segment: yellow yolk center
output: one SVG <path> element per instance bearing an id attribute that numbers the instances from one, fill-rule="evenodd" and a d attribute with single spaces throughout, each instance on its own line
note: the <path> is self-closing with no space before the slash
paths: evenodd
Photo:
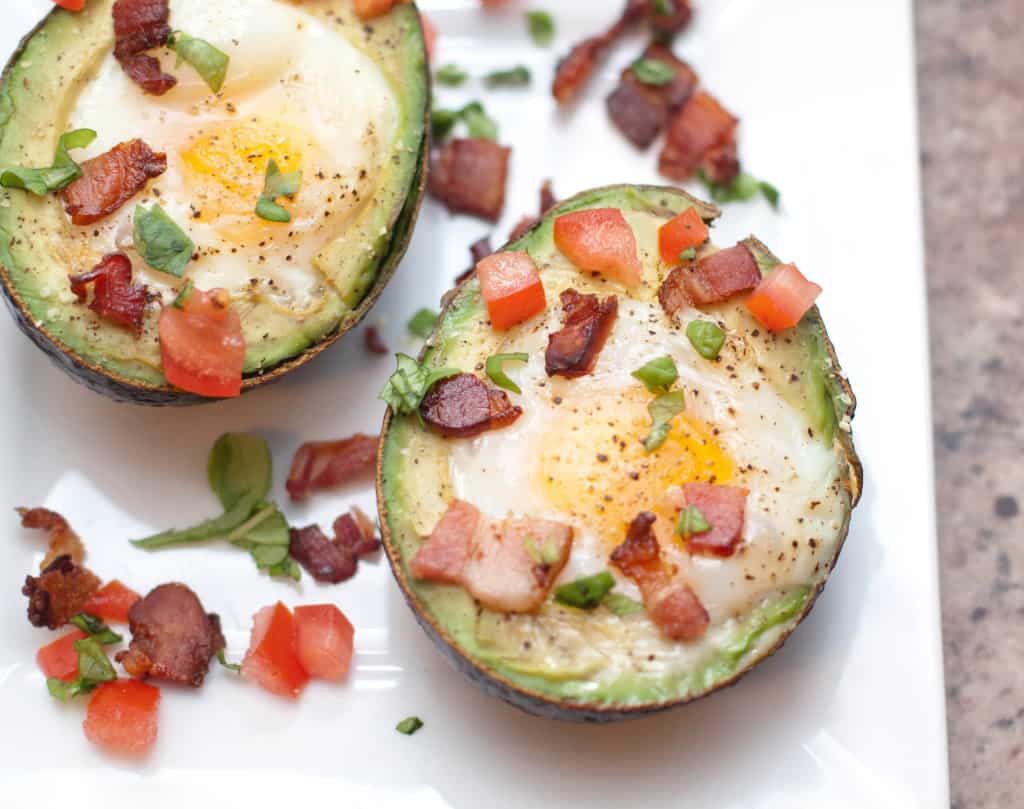
<path id="1" fill-rule="evenodd" d="M 551 428 L 543 437 L 536 471 L 542 492 L 554 507 L 568 512 L 592 528 L 611 549 L 623 541 L 626 527 L 640 511 L 655 511 L 661 521 L 675 518 L 663 501 L 667 488 L 695 481 L 728 483 L 734 475 L 735 465 L 715 439 L 713 432 L 706 424 L 684 413 L 673 418 L 669 435 L 662 447 L 648 454 L 641 443 L 650 431 L 651 419 L 646 407 L 653 396 L 641 387 L 617 393 L 576 400 L 565 398 L 560 405 L 553 406 L 556 416 Z"/>

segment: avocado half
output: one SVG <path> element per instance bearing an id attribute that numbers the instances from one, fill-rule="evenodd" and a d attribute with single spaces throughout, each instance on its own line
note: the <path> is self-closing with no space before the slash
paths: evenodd
<path id="1" fill-rule="evenodd" d="M 799 412 L 837 461 L 838 528 L 833 552 L 803 585 L 775 595 L 731 622 L 693 665 L 659 682 L 626 675 L 596 688 L 582 660 L 587 657 L 586 644 L 572 646 L 562 669 L 552 669 L 546 660 L 530 656 L 521 634 L 502 639 L 510 618 L 482 608 L 462 588 L 414 580 L 408 564 L 436 519 L 438 504 L 452 498 L 446 440 L 429 433 L 415 416 L 397 416 L 389 409 L 385 417 L 378 465 L 377 494 L 385 548 L 396 579 L 419 624 L 448 660 L 484 691 L 534 715 L 573 721 L 608 722 L 638 717 L 687 703 L 734 683 L 760 661 L 774 653 L 809 612 L 827 580 L 847 534 L 851 512 L 860 495 L 862 473 L 849 430 L 856 404 L 816 306 L 797 325 L 771 344 L 788 376 L 772 386 Z M 544 276 L 559 253 L 553 242 L 553 220 L 561 214 L 588 208 L 617 208 L 666 220 L 692 206 L 710 224 L 720 210 L 675 188 L 621 185 L 584 192 L 556 206 L 531 230 L 503 250 L 528 251 Z M 419 359 L 430 367 L 459 366 L 469 350 L 480 356 L 479 343 L 494 339 L 476 276 L 471 276 L 447 295 L 439 323 Z M 759 241 L 752 237 L 744 242 L 754 253 L 763 274 L 780 261 Z M 756 322 L 739 306 L 731 315 L 714 312 L 730 326 L 756 327 Z M 558 609 L 584 621 L 588 614 L 570 608 Z M 648 245 L 647 256 L 657 256 L 657 245 Z M 798 369 L 800 382 L 793 384 L 792 369 Z M 548 290 L 549 309 L 558 298 Z M 645 252 L 643 238 L 637 235 L 642 257 Z M 505 650 L 495 652 L 495 639 Z M 749 318 L 742 324 L 730 318 Z"/>
<path id="2" fill-rule="evenodd" d="M 408 246 L 425 189 L 429 147 L 430 81 L 423 30 L 417 8 L 412 3 L 397 5 L 391 12 L 366 24 L 355 15 L 352 0 L 329 0 L 321 21 L 335 28 L 376 63 L 391 86 L 398 105 L 398 125 L 390 159 L 383 161 L 375 196 L 350 222 L 343 236 L 323 248 L 317 258 L 333 292 L 320 311 L 299 321 L 278 339 L 246 348 L 242 393 L 278 379 L 314 358 L 359 323 L 381 294 Z M 84 269 L 52 261 L 46 245 L 60 238 L 71 226 L 56 193 L 39 199 L 23 191 L 0 189 L 0 291 L 19 328 L 59 367 L 91 389 L 117 401 L 159 406 L 195 404 L 211 400 L 172 387 L 154 365 L 110 355 L 104 348 L 104 329 L 117 329 L 52 292 L 71 275 Z M 0 76 L 0 167 L 25 163 L 25 154 L 52 155 L 78 93 L 114 43 L 111 10 L 114 0 L 91 0 L 84 11 L 73 13 L 56 7 L 22 41 Z M 73 326 L 81 320 L 91 320 L 89 329 Z"/>

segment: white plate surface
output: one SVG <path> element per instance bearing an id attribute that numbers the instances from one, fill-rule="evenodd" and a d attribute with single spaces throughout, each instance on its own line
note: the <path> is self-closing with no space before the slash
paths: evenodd
<path id="1" fill-rule="evenodd" d="M 666 715 L 610 727 L 565 725 L 532 718 L 484 696 L 449 669 L 416 626 L 382 561 L 365 565 L 355 579 L 338 587 L 283 584 L 258 575 L 246 554 L 215 545 L 150 555 L 129 548 L 127 538 L 216 513 L 204 476 L 205 455 L 218 433 L 253 429 L 267 435 L 274 453 L 276 496 L 282 499 L 289 455 L 300 442 L 377 430 L 383 406 L 374 399 L 393 363 L 364 353 L 360 330 L 288 380 L 235 401 L 187 409 L 156 410 L 109 403 L 56 371 L 4 316 L 0 317 L 6 384 L 0 387 L 0 514 L 8 514 L 0 555 L 0 805 L 58 807 L 214 807 L 299 805 L 353 807 L 692 807 L 728 809 L 946 809 L 948 797 L 933 503 L 927 356 L 910 0 L 696 0 L 697 22 L 676 44 L 711 90 L 742 118 L 741 155 L 746 167 L 781 188 L 784 212 L 777 216 L 763 203 L 728 206 L 715 238 L 727 244 L 753 231 L 825 287 L 820 306 L 860 401 L 854 436 L 866 470 L 865 492 L 839 566 L 816 609 L 783 649 L 735 688 Z M 344 687 L 313 684 L 296 704 L 275 699 L 217 669 L 199 693 L 164 688 L 158 747 L 143 764 L 111 760 L 93 750 L 81 734 L 82 705 L 61 706 L 49 697 L 32 655 L 48 636 L 27 625 L 18 587 L 40 557 L 41 543 L 16 527 L 12 507 L 40 503 L 63 512 L 88 542 L 92 569 L 143 590 L 168 579 L 184 579 L 223 620 L 232 655 L 243 652 L 251 613 L 278 598 L 290 604 L 336 601 L 357 625 L 356 671 Z M 546 90 L 555 56 L 617 14 L 620 0 L 547 0 L 558 22 L 558 43 L 546 50 L 529 43 L 516 2 L 509 11 L 485 16 L 472 0 L 435 0 L 423 3 L 441 33 L 436 64 L 454 61 L 476 73 L 524 62 L 535 74 L 529 91 L 440 88 L 440 107 L 479 97 L 501 123 L 501 140 L 516 147 L 502 235 L 523 212 L 533 212 L 540 180 L 551 176 L 560 196 L 612 182 L 657 182 L 655 152 L 639 156 L 606 123 L 603 101 L 619 70 L 643 47 L 639 37 L 621 46 L 573 112 L 558 113 Z M 381 322 L 390 347 L 413 351 L 403 325 L 415 308 L 435 302 L 468 260 L 467 245 L 489 228 L 473 219 L 453 218 L 428 201 L 408 256 L 369 321 Z M 328 522 L 352 502 L 371 509 L 374 497 L 368 484 L 287 509 L 292 523 Z M 44 0 L 5 0 L 0 27 L 1 56 L 51 5 Z M 394 733 L 394 723 L 409 714 L 421 715 L 427 726 L 411 739 Z"/>

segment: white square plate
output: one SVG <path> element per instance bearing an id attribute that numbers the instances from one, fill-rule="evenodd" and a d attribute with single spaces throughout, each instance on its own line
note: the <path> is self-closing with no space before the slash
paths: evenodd
<path id="1" fill-rule="evenodd" d="M 215 545 L 149 555 L 129 548 L 126 539 L 216 512 L 202 470 L 214 437 L 226 430 L 259 430 L 272 444 L 279 493 L 291 453 L 300 442 L 378 429 L 383 406 L 374 399 L 393 363 L 364 353 L 360 331 L 282 383 L 236 400 L 197 408 L 155 410 L 107 402 L 61 374 L 2 316 L 6 379 L 0 390 L 0 514 L 7 514 L 0 551 L 0 610 L 0 805 L 47 807 L 237 807 L 322 806 L 357 807 L 699 807 L 703 809 L 946 809 L 948 796 L 932 485 L 932 461 L 910 0 L 697 0 L 696 24 L 678 40 L 676 50 L 742 121 L 740 153 L 746 167 L 780 187 L 784 211 L 776 215 L 763 202 L 727 206 L 716 240 L 727 245 L 753 231 L 825 287 L 820 306 L 861 405 L 853 427 L 867 482 L 841 562 L 815 611 L 783 649 L 732 690 L 654 718 L 608 727 L 559 724 L 529 717 L 484 696 L 448 668 L 416 626 L 382 561 L 366 565 L 354 580 L 337 587 L 269 581 L 244 554 Z M 157 749 L 141 764 L 108 759 L 89 746 L 81 731 L 82 705 L 62 706 L 50 698 L 32 656 L 46 637 L 26 623 L 19 585 L 41 556 L 39 541 L 17 528 L 11 507 L 39 503 L 63 512 L 87 541 L 92 569 L 143 590 L 165 580 L 184 579 L 223 620 L 232 655 L 244 651 L 251 613 L 267 603 L 336 601 L 358 626 L 355 671 L 344 687 L 313 684 L 297 704 L 276 699 L 216 669 L 199 693 L 165 687 Z M 526 63 L 536 77 L 530 90 L 485 91 L 477 80 L 457 91 L 440 88 L 439 107 L 480 97 L 501 124 L 501 140 L 515 148 L 502 235 L 521 214 L 534 211 L 539 181 L 551 176 L 559 196 L 612 182 L 658 182 L 655 152 L 639 155 L 607 124 L 603 102 L 619 71 L 644 45 L 639 35 L 620 46 L 572 112 L 556 112 L 547 87 L 555 57 L 617 15 L 621 0 L 537 0 L 555 12 L 559 41 L 545 50 L 529 42 L 516 0 L 506 12 L 483 14 L 476 0 L 434 0 L 423 4 L 441 33 L 435 64 L 454 61 L 475 73 Z M 489 229 L 426 203 L 410 253 L 369 321 L 379 321 L 392 349 L 415 350 L 403 328 L 413 310 L 435 302 L 468 260 L 467 245 Z M 328 522 L 352 503 L 374 507 L 368 484 L 287 509 L 292 523 Z M 50 6 L 45 0 L 5 0 L 0 35 L 3 57 Z M 423 717 L 427 726 L 412 739 L 394 733 L 394 723 L 410 713 Z"/>

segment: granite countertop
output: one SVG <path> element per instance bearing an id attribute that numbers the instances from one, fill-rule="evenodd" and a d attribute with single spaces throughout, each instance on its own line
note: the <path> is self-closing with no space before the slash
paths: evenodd
<path id="1" fill-rule="evenodd" d="M 1024 8 L 1019 0 L 916 0 L 917 53 L 931 338 L 937 496 L 951 775 L 952 809 L 1007 809 L 1024 805 L 1024 519 L 1021 513 L 1024 484 L 1024 420 L 1019 411 L 1024 392 L 1024 195 Z"/>

